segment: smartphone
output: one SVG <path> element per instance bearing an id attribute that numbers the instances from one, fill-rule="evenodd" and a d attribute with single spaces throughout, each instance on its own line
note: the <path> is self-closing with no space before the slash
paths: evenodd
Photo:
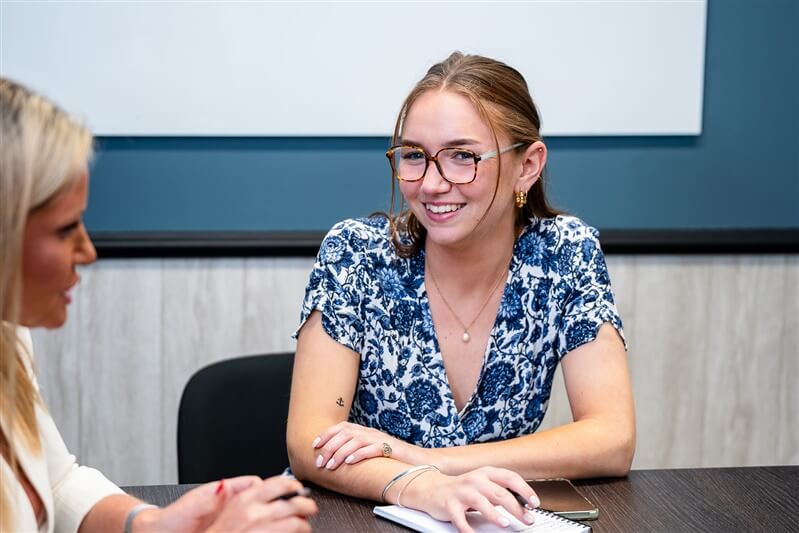
<path id="1" fill-rule="evenodd" d="M 530 480 L 526 481 L 539 497 L 541 503 L 540 508 L 572 520 L 594 520 L 598 518 L 599 512 L 597 507 L 577 490 L 568 479 L 560 478 L 548 479 Z"/>

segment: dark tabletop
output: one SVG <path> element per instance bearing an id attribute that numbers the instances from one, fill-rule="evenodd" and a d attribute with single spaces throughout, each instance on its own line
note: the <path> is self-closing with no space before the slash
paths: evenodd
<path id="1" fill-rule="evenodd" d="M 622 531 L 639 532 L 653 531 L 672 532 L 695 531 L 752 532 L 799 531 L 799 466 L 655 470 L 635 470 L 623 479 L 594 479 L 575 482 L 581 492 L 600 508 L 598 520 L 588 522 L 596 533 Z M 314 530 L 324 532 L 408 532 L 405 528 L 376 517 L 372 513 L 374 502 L 352 498 L 314 487 L 313 497 L 319 506 L 320 513 L 310 520 Z M 126 491 L 152 503 L 166 505 L 190 489 L 192 485 L 125 487 Z"/>

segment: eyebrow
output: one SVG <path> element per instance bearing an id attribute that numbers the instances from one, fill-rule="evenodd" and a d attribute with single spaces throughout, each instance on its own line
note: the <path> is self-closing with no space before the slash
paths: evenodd
<path id="1" fill-rule="evenodd" d="M 477 145 L 481 143 L 475 139 L 465 138 L 451 140 L 441 146 L 448 147 L 456 147 L 466 145 Z M 422 143 L 406 138 L 401 138 L 401 144 L 406 144 L 410 145 L 423 147 Z"/>
<path id="2" fill-rule="evenodd" d="M 81 221 L 82 220 L 78 219 L 64 224 L 59 227 L 58 226 L 58 231 L 71 231 L 71 230 L 76 228 L 80 225 Z"/>

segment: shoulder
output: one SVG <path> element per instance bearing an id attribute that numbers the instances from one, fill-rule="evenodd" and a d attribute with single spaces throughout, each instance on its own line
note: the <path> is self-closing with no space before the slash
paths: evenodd
<path id="1" fill-rule="evenodd" d="M 377 216 L 347 219 L 335 224 L 329 231 L 321 243 L 318 258 L 319 262 L 327 264 L 340 262 L 345 256 L 361 256 L 370 254 L 390 252 L 393 246 L 391 242 L 388 221 L 385 217 Z"/>
<path id="2" fill-rule="evenodd" d="M 586 242 L 598 244 L 599 240 L 599 232 L 594 228 L 575 216 L 559 215 L 551 218 L 543 218 L 531 220 L 529 224 L 524 230 L 519 239 L 519 245 L 522 250 L 532 248 L 540 249 L 539 251 L 555 252 L 563 247 Z"/>
<path id="3" fill-rule="evenodd" d="M 389 223 L 387 217 L 380 215 L 374 215 L 376 216 L 351 218 L 340 221 L 333 226 L 327 235 L 338 234 L 346 235 L 355 234 L 362 236 L 380 236 L 387 237 L 389 233 Z"/>
<path id="4" fill-rule="evenodd" d="M 599 233 L 595 228 L 589 225 L 579 218 L 574 216 L 564 215 L 559 215 L 552 218 L 538 219 L 531 221 L 530 230 L 539 234 L 547 234 L 557 238 L 556 244 L 563 244 L 569 242 L 588 240 L 598 241 Z"/>
<path id="5" fill-rule="evenodd" d="M 599 232 L 577 217 L 564 215 L 559 215 L 555 217 L 531 220 L 519 239 L 516 252 L 522 263 L 543 268 L 545 272 L 564 272 L 576 263 L 583 261 L 590 261 L 600 249 L 599 242 Z"/>

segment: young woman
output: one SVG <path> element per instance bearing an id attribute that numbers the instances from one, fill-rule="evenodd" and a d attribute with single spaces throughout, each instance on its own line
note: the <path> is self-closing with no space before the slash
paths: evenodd
<path id="1" fill-rule="evenodd" d="M 287 442 L 293 471 L 300 477 L 345 493 L 419 508 L 468 532 L 464 511 L 475 508 L 504 524 L 494 505 L 501 505 L 524 521 L 525 512 L 506 488 L 538 503 L 523 479 L 559 476 L 571 478 L 626 475 L 633 457 L 635 437 L 634 411 L 622 331 L 597 233 L 578 219 L 557 214 L 545 200 L 543 177 L 548 152 L 540 136 L 540 119 L 523 77 L 515 69 L 489 58 L 455 53 L 429 70 L 403 103 L 387 155 L 407 208 L 395 216 L 350 220 L 337 224 L 324 239 L 308 285 L 298 337 Z M 561 362 L 574 421 L 561 427 L 536 433 L 547 407 L 554 371 Z"/>
<path id="2" fill-rule="evenodd" d="M 79 279 L 74 267 L 93 262 L 97 256 L 80 218 L 86 206 L 88 185 L 87 166 L 92 144 L 91 134 L 50 102 L 11 81 L 0 78 L 0 280 L 2 319 L 0 323 L 0 531 L 9 531 L 221 531 L 246 531 L 253 530 L 308 531 L 306 517 L 317 511 L 314 502 L 304 497 L 272 502 L 275 497 L 302 488 L 298 482 L 281 476 L 265 480 L 255 477 L 241 477 L 203 485 L 161 510 L 147 505 L 121 491 L 96 470 L 77 465 L 74 456 L 70 455 L 40 396 L 33 370 L 32 351 L 27 327 L 58 328 L 65 322 L 72 289 Z"/>

